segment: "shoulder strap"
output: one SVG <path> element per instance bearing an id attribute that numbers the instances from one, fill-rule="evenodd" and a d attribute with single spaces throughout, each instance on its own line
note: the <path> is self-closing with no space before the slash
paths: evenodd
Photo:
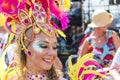
<path id="1" fill-rule="evenodd" d="M 108 38 L 112 36 L 112 30 L 108 30 L 107 29 L 106 34 Z"/>

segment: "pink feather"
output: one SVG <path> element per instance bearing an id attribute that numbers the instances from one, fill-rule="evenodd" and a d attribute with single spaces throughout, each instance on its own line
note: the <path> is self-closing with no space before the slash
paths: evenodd
<path id="1" fill-rule="evenodd" d="M 80 77 L 80 76 L 84 70 L 84 68 L 82 66 L 79 70 L 78 77 Z"/>
<path id="2" fill-rule="evenodd" d="M 86 74 L 83 79 L 84 80 L 93 80 L 94 79 L 96 75 L 94 74 Z"/>
<path id="3" fill-rule="evenodd" d="M 62 30 L 65 30 L 67 27 L 69 21 L 67 17 L 67 15 L 64 11 L 60 11 L 60 9 L 58 9 L 58 8 L 54 6 L 54 0 L 50 0 L 50 9 L 53 15 L 54 14 L 57 18 L 58 19 L 59 19 L 62 25 Z"/>
<path id="4" fill-rule="evenodd" d="M 24 7 L 26 0 L 22 0 L 19 4 L 19 1 L 17 0 L 1 0 L 0 2 L 0 6 L 1 10 L 0 11 L 3 12 L 4 12 L 11 15 L 12 14 L 17 14 L 18 13 L 18 9 L 20 9 L 24 8 Z"/>
<path id="5" fill-rule="evenodd" d="M 49 4 L 51 0 L 40 0 L 41 3 L 43 8 L 44 8 L 47 13 L 49 6 Z M 48 1 L 49 1 L 49 2 L 48 3 Z"/>
<path id="6" fill-rule="evenodd" d="M 87 61 L 83 64 L 86 66 L 94 65 L 103 70 L 101 65 L 99 64 L 95 61 L 90 60 L 88 61 Z"/>
<path id="7" fill-rule="evenodd" d="M 98 73 L 105 74 L 105 70 L 104 72 L 102 68 L 102 66 L 95 61 L 91 60 L 88 61 L 87 60 L 84 64 L 85 66 L 89 66 L 94 65 L 99 68 L 102 69 L 102 71 Z M 91 74 L 93 73 L 89 74 L 84 74 L 84 76 L 83 80 L 93 80 L 95 78 L 96 74 Z M 78 78 L 84 70 L 84 68 L 80 68 L 78 75 Z"/>
<path id="8" fill-rule="evenodd" d="M 60 29 L 52 20 L 51 23 L 56 29 Z"/>
<path id="9" fill-rule="evenodd" d="M 0 0 L 0 12 L 2 12 L 2 0 Z"/>

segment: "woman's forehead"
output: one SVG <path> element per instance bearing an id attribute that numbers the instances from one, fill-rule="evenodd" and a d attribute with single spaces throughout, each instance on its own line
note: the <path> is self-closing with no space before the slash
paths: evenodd
<path id="1" fill-rule="evenodd" d="M 57 41 L 57 39 L 55 35 L 54 34 L 51 36 L 50 37 L 45 34 L 42 32 L 39 34 L 35 35 L 35 39 L 33 40 L 37 40 L 36 39 L 40 41 L 44 41 L 50 43 L 56 43 Z"/>

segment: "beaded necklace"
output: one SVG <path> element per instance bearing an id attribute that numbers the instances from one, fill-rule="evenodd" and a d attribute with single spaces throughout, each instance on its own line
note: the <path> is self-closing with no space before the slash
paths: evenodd
<path id="1" fill-rule="evenodd" d="M 26 76 L 27 80 L 47 80 L 46 74 L 42 74 L 41 76 L 41 74 L 37 74 L 31 75 L 27 74 Z"/>
<path id="2" fill-rule="evenodd" d="M 26 79 L 29 80 L 47 80 L 46 73 L 43 74 L 37 73 L 32 74 L 30 71 L 27 71 L 26 74 Z"/>

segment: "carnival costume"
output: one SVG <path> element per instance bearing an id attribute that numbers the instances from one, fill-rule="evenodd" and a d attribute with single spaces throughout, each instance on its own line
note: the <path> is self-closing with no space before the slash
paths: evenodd
<path id="1" fill-rule="evenodd" d="M 71 80 L 105 80 L 103 79 L 108 80 L 112 80 L 107 77 L 111 75 L 107 72 L 111 69 L 105 70 L 107 71 L 103 70 L 103 69 L 101 65 L 94 59 L 94 54 L 92 53 L 90 53 L 83 56 L 84 57 L 79 58 L 75 64 L 72 64 L 72 60 L 71 62 L 72 58 L 72 56 L 69 57 L 68 62 L 68 74 Z M 101 70 L 98 70 L 99 69 Z"/>
<path id="2" fill-rule="evenodd" d="M 13 39 L 15 34 L 17 34 L 17 25 L 22 23 L 23 25 L 23 29 L 22 29 L 20 34 L 17 40 L 18 44 L 21 45 L 22 45 L 22 50 L 28 51 L 27 47 L 26 47 L 24 42 L 25 40 L 32 41 L 34 38 L 35 34 L 39 33 L 41 31 L 47 35 L 47 36 L 51 37 L 52 33 L 52 29 L 54 29 L 56 32 L 56 36 L 60 35 L 61 36 L 65 38 L 66 37 L 63 32 L 62 32 L 60 27 L 55 23 L 52 20 L 53 15 L 55 17 L 59 20 L 60 20 L 62 26 L 62 30 L 65 30 L 69 21 L 67 17 L 67 13 L 65 12 L 69 11 L 70 7 L 71 1 L 67 0 L 0 0 L 0 13 L 4 14 L 7 17 L 2 19 L 6 22 L 4 23 L 6 27 L 10 32 L 10 36 L 8 42 L 1 58 L 0 59 L 0 80 L 6 80 L 10 77 L 8 76 L 13 76 L 14 78 L 8 80 L 18 80 L 17 75 L 23 76 L 19 72 L 18 73 L 19 69 L 15 69 L 17 64 L 17 62 L 16 61 L 11 62 L 11 63 L 7 70 L 5 71 L 4 67 L 5 61 L 5 55 L 7 50 L 9 46 L 9 45 Z M 31 72 L 25 67 L 23 71 L 24 74 L 27 74 L 26 79 L 27 77 L 27 80 L 47 80 L 46 73 L 45 73 L 42 75 L 41 75 L 38 73 L 35 74 L 37 75 L 32 75 L 28 72 Z M 32 37 L 30 38 L 27 37 L 25 33 L 29 28 L 32 28 Z M 20 80 L 25 80 L 21 78 Z M 28 75 L 29 74 L 31 75 Z"/>

